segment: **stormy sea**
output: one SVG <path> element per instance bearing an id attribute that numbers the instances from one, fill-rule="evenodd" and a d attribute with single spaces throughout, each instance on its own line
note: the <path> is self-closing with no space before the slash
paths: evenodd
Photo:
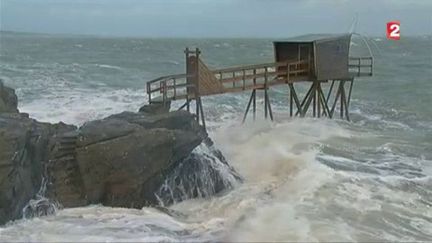
<path id="1" fill-rule="evenodd" d="M 392 41 L 376 37 L 366 39 L 374 56 L 374 76 L 357 78 L 354 83 L 350 111 L 351 122 L 339 119 L 289 118 L 288 91 L 286 86 L 274 87 L 269 92 L 275 120 L 271 122 L 263 119 L 263 95 L 258 93 L 257 121 L 248 120 L 242 126 L 241 121 L 250 92 L 204 97 L 203 104 L 210 136 L 229 162 L 245 180 L 231 190 L 209 198 L 200 198 L 177 203 L 169 207 L 171 213 L 153 208 L 132 209 L 107 207 L 96 205 L 78 208 L 59 209 L 54 215 L 17 220 L 0 227 L 0 241 L 90 241 L 94 242 L 143 241 L 372 241 L 432 241 L 432 36 L 404 37 L 400 41 Z M 63 122 L 77 125 L 123 111 L 134 111 L 147 102 L 146 81 L 168 74 L 184 73 L 185 67 L 184 47 L 200 47 L 203 60 L 212 68 L 272 62 L 274 58 L 272 39 L 168 39 L 126 38 L 33 34 L 0 32 L 0 79 L 17 91 L 20 112 L 29 113 L 30 117 L 47 122 Z M 367 48 L 362 38 L 353 38 L 351 49 L 354 55 L 362 55 Z M 299 84 L 299 95 L 303 98 L 308 88 Z M 174 102 L 173 107 L 182 105 Z"/>

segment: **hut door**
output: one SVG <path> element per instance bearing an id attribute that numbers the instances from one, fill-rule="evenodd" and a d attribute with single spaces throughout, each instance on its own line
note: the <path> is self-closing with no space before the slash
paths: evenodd
<path id="1" fill-rule="evenodd" d="M 306 44 L 299 44 L 298 47 L 298 59 L 299 61 L 304 60 L 309 60 L 310 58 L 311 48 L 310 50 L 310 45 Z"/>
<path id="2" fill-rule="evenodd" d="M 312 66 L 312 45 L 310 44 L 299 44 L 298 49 L 298 60 L 301 61 L 306 61 L 306 63 L 304 64 L 300 64 L 300 68 L 308 68 L 310 72 Z"/>

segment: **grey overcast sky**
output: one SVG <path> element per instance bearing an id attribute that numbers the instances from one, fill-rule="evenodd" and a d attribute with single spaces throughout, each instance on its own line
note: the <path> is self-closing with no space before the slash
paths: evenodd
<path id="1" fill-rule="evenodd" d="M 175 37 L 284 37 L 308 33 L 333 33 L 348 32 L 353 18 L 358 13 L 358 24 L 355 32 L 381 36 L 385 34 L 385 22 L 398 19 L 401 23 L 401 35 L 413 35 L 432 34 L 432 0 L 0 0 L 0 29 L 12 31 L 120 36 Z"/>

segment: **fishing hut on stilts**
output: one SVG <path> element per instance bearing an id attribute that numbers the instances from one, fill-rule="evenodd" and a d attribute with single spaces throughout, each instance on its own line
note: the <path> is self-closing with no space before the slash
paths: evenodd
<path id="1" fill-rule="evenodd" d="M 295 116 L 304 117 L 309 114 L 315 117 L 321 117 L 334 118 L 338 106 L 340 118 L 349 119 L 349 107 L 353 88 L 354 78 L 362 76 L 373 76 L 373 56 L 353 57 L 349 55 L 351 39 L 351 34 L 342 35 L 307 35 L 274 42 L 275 62 L 210 70 L 201 59 L 201 52 L 198 48 L 194 50 L 186 48 L 185 52 L 186 60 L 186 73 L 161 77 L 147 82 L 147 91 L 150 104 L 169 106 L 172 101 L 184 101 L 183 105 L 178 109 L 186 109 L 191 112 L 191 102 L 194 101 L 196 118 L 205 128 L 205 117 L 201 97 L 220 94 L 250 91 L 251 93 L 243 118 L 243 123 L 246 119 L 251 108 L 254 120 L 256 118 L 257 92 L 264 92 L 264 117 L 273 120 L 273 114 L 268 89 L 273 86 L 282 85 L 288 85 L 288 93 L 289 113 L 291 117 Z M 299 97 L 295 87 L 306 84 L 310 87 L 303 98 Z M 323 86 L 329 86 L 325 90 Z"/>

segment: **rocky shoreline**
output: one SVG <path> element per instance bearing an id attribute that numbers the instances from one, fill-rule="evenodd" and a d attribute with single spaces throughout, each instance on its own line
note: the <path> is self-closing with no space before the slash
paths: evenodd
<path id="1" fill-rule="evenodd" d="M 44 197 L 65 207 L 75 207 L 93 204 L 102 204 L 106 206 L 138 208 L 149 206 L 166 205 L 189 198 L 210 196 L 231 188 L 240 178 L 228 164 L 221 152 L 215 149 L 204 128 L 196 122 L 193 115 L 185 111 L 175 111 L 171 112 L 146 106 L 138 112 L 124 112 L 99 120 L 87 122 L 81 127 L 61 123 L 54 124 L 39 122 L 30 118 L 28 114 L 20 113 L 17 108 L 18 101 L 13 89 L 6 87 L 0 80 L 0 225 L 12 220 L 23 217 L 23 208 L 43 190 Z M 51 212 L 48 205 L 33 205 L 33 210 L 42 210 L 38 215 Z M 212 163 L 218 163 L 223 166 L 212 166 Z M 200 154 L 199 149 L 206 151 Z"/>

